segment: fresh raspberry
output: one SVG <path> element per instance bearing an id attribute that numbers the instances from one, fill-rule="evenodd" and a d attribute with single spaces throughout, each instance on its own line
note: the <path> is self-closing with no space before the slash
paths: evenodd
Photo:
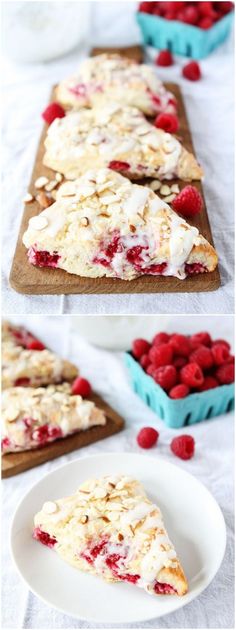
<path id="1" fill-rule="evenodd" d="M 214 377 L 209 375 L 210 376 L 206 376 L 202 385 L 198 388 L 198 392 L 201 392 L 218 387 L 219 385 L 218 381 Z"/>
<path id="2" fill-rule="evenodd" d="M 234 3 L 232 2 L 217 2 L 215 4 L 218 10 L 224 15 L 225 15 L 231 11 L 234 7 Z"/>
<path id="3" fill-rule="evenodd" d="M 172 203 L 173 209 L 178 213 L 179 213 L 185 217 L 189 217 L 193 216 L 197 214 L 202 210 L 203 206 L 203 202 L 202 197 L 198 190 L 192 185 L 186 185 L 176 196 Z"/>
<path id="4" fill-rule="evenodd" d="M 194 334 L 190 338 L 190 345 L 193 351 L 195 349 L 201 345 L 206 345 L 204 346 L 210 347 L 212 343 L 211 337 L 209 333 L 207 332 L 202 332 Z"/>
<path id="5" fill-rule="evenodd" d="M 176 383 L 177 377 L 176 368 L 172 365 L 165 365 L 167 366 L 158 367 L 154 373 L 154 379 L 157 384 L 165 390 L 169 391 L 172 387 L 173 388 Z"/>
<path id="6" fill-rule="evenodd" d="M 150 360 L 148 354 L 143 354 L 140 360 L 140 364 L 143 368 L 145 371 L 147 368 L 150 364 Z"/>
<path id="7" fill-rule="evenodd" d="M 168 343 L 169 339 L 170 339 L 170 335 L 164 332 L 160 332 L 155 335 L 152 342 L 152 345 L 159 345 L 164 343 Z"/>
<path id="8" fill-rule="evenodd" d="M 173 364 L 175 366 L 177 370 L 178 369 L 182 368 L 183 366 L 187 364 L 187 358 L 185 357 L 179 356 L 175 358 L 174 357 Z"/>
<path id="9" fill-rule="evenodd" d="M 140 359 L 142 356 L 143 355 L 148 353 L 150 349 L 151 346 L 150 343 L 143 339 L 135 339 L 132 344 L 132 353 L 136 359 Z"/>
<path id="10" fill-rule="evenodd" d="M 154 122 L 154 125 L 158 128 L 162 129 L 167 132 L 170 133 L 176 133 L 179 127 L 179 122 L 177 117 L 175 114 L 165 113 L 160 113 L 156 118 Z"/>
<path id="11" fill-rule="evenodd" d="M 226 364 L 222 365 L 218 368 L 216 372 L 216 376 L 220 384 L 229 384 L 234 382 L 235 374 L 235 367 L 233 363 L 229 363 L 231 364 Z"/>
<path id="12" fill-rule="evenodd" d="M 139 3 L 138 11 L 148 13 L 152 14 L 151 13 L 153 12 L 154 6 L 155 3 L 151 2 L 152 1 L 146 2 L 144 1 Z"/>
<path id="13" fill-rule="evenodd" d="M 192 388 L 195 388 L 201 386 L 204 380 L 204 378 L 202 370 L 197 363 L 189 363 L 181 369 L 180 374 L 181 382 L 187 385 Z"/>
<path id="14" fill-rule="evenodd" d="M 211 350 L 215 365 L 219 366 L 227 362 L 227 361 L 229 357 L 229 351 L 227 347 L 223 344 L 218 343 L 220 344 L 213 345 Z"/>
<path id="15" fill-rule="evenodd" d="M 204 1 L 202 2 L 198 2 L 198 9 L 200 16 L 209 17 L 211 17 L 213 9 L 213 4 L 212 2 Z"/>
<path id="16" fill-rule="evenodd" d="M 74 395 L 79 395 L 83 397 L 83 398 L 88 397 L 92 394 L 91 393 L 92 389 L 90 384 L 89 381 L 81 377 L 77 377 L 73 383 L 72 385 L 71 392 Z"/>
<path id="17" fill-rule="evenodd" d="M 43 112 L 42 115 L 43 119 L 50 125 L 56 118 L 61 118 L 65 117 L 65 110 L 58 103 L 54 102 L 49 104 Z"/>
<path id="18" fill-rule="evenodd" d="M 157 442 L 159 437 L 159 433 L 154 428 L 150 427 L 143 427 L 139 432 L 137 436 L 137 440 L 139 447 L 147 449 L 153 447 Z"/>
<path id="19" fill-rule="evenodd" d="M 199 21 L 198 26 L 198 27 L 204 30 L 210 29 L 213 24 L 213 19 L 210 17 L 204 17 Z"/>
<path id="20" fill-rule="evenodd" d="M 235 364 L 235 356 L 233 355 L 229 355 L 227 362 L 227 364 Z"/>
<path id="21" fill-rule="evenodd" d="M 155 365 L 151 363 L 147 368 L 146 371 L 148 375 L 154 378 L 154 374 L 156 370 L 157 369 Z"/>
<path id="22" fill-rule="evenodd" d="M 149 352 L 149 358 L 151 362 L 152 363 L 157 367 L 159 367 L 171 364 L 173 356 L 173 352 L 172 349 L 169 344 L 164 343 L 157 346 L 156 345 L 151 348 Z"/>
<path id="23" fill-rule="evenodd" d="M 130 164 L 124 161 L 112 160 L 108 165 L 109 168 L 116 171 L 125 171 L 129 169 L 130 168 Z"/>
<path id="24" fill-rule="evenodd" d="M 175 399 L 180 399 L 185 397 L 189 394 L 190 390 L 188 386 L 184 384 L 178 384 L 169 391 L 169 394 L 170 398 Z"/>
<path id="25" fill-rule="evenodd" d="M 186 78 L 191 81 L 196 81 L 200 79 L 202 75 L 201 74 L 201 70 L 199 65 L 196 61 L 192 61 L 188 63 L 182 68 L 182 75 Z"/>
<path id="26" fill-rule="evenodd" d="M 173 57 L 171 53 L 168 49 L 164 50 L 161 50 L 158 54 L 155 60 L 155 63 L 160 66 L 169 66 L 173 65 L 174 61 L 173 62 Z"/>
<path id="27" fill-rule="evenodd" d="M 213 358 L 212 354 L 211 349 L 203 345 L 201 345 L 191 353 L 190 357 L 190 361 L 194 363 L 196 363 L 203 369 L 201 370 L 206 370 L 211 368 L 213 364 Z"/>
<path id="28" fill-rule="evenodd" d="M 42 343 L 37 339 L 32 337 L 28 342 L 27 341 L 26 348 L 29 350 L 34 350 L 41 351 L 45 349 L 45 345 Z"/>
<path id="29" fill-rule="evenodd" d="M 222 339 L 218 339 L 213 341 L 212 342 L 212 346 L 219 345 L 217 344 L 224 345 L 229 351 L 230 349 L 230 345 L 226 340 Z"/>
<path id="30" fill-rule="evenodd" d="M 189 435 L 180 435 L 182 436 L 175 437 L 172 441 L 170 447 L 173 453 L 178 457 L 184 460 L 187 460 L 193 457 L 194 454 L 195 442 L 193 437 Z"/>
<path id="31" fill-rule="evenodd" d="M 180 21 L 184 21 L 182 22 L 192 25 L 196 25 L 198 21 L 199 17 L 199 15 L 197 7 L 193 6 L 185 6 L 183 10 L 183 19 Z"/>
<path id="32" fill-rule="evenodd" d="M 169 342 L 172 349 L 175 355 L 178 355 L 186 357 L 190 354 L 190 346 L 189 341 L 187 337 L 181 334 L 173 334 L 171 337 L 170 342 Z"/>

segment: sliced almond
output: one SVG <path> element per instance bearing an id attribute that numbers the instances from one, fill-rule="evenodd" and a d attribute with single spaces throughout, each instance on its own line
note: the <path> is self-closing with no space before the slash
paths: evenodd
<path id="1" fill-rule="evenodd" d="M 27 193 L 23 199 L 23 203 L 29 203 L 33 201 L 34 197 L 29 193 Z"/>
<path id="2" fill-rule="evenodd" d="M 45 192 L 43 191 L 41 191 L 37 196 L 36 198 L 41 207 L 46 208 L 50 206 L 54 201 L 51 197 L 47 196 Z"/>
<path id="3" fill-rule="evenodd" d="M 86 217 L 82 217 L 82 218 L 80 222 L 81 226 L 86 227 L 89 225 L 89 219 Z"/>
<path id="4" fill-rule="evenodd" d="M 7 418 L 8 422 L 14 422 L 18 416 L 19 414 L 19 409 L 15 406 L 12 405 L 12 406 L 7 409 Z"/>
<path id="5" fill-rule="evenodd" d="M 43 507 L 43 511 L 47 514 L 51 514 L 56 512 L 58 508 L 56 503 L 51 501 L 48 501 L 44 503 Z"/>
<path id="6" fill-rule="evenodd" d="M 63 178 L 63 175 L 59 172 L 58 171 L 55 175 L 55 178 L 57 182 L 61 182 Z"/>
<path id="7" fill-rule="evenodd" d="M 105 498 L 107 494 L 107 491 L 105 489 L 101 488 L 98 487 L 97 489 L 96 487 L 93 493 L 94 497 L 99 499 L 100 498 Z"/>
<path id="8" fill-rule="evenodd" d="M 133 233 L 136 232 L 136 227 L 134 225 L 130 225 L 129 227 L 131 232 Z"/>
<path id="9" fill-rule="evenodd" d="M 80 521 L 82 524 L 86 524 L 87 523 L 89 519 L 88 515 L 83 515 L 80 520 Z"/>
<path id="10" fill-rule="evenodd" d="M 171 191 L 170 187 L 167 185 L 162 185 L 160 189 L 160 194 L 164 196 L 169 195 L 170 195 Z"/>
<path id="11" fill-rule="evenodd" d="M 108 523 L 109 521 L 110 523 L 110 519 L 106 516 L 102 516 L 101 518 L 103 521 Z"/>
<path id="12" fill-rule="evenodd" d="M 175 193 L 171 194 L 165 197 L 165 201 L 166 203 L 170 203 L 175 199 L 176 195 L 174 194 Z"/>
<path id="13" fill-rule="evenodd" d="M 41 230 L 48 226 L 48 221 L 46 217 L 38 215 L 39 216 L 32 217 L 30 218 L 29 223 L 30 227 L 31 227 L 36 230 Z"/>
<path id="14" fill-rule="evenodd" d="M 48 177 L 42 176 L 38 178 L 34 181 L 35 188 L 40 189 L 44 188 L 48 183 L 49 181 Z"/>
<path id="15" fill-rule="evenodd" d="M 58 185 L 58 181 L 56 180 L 52 180 L 47 184 L 45 186 L 45 190 L 49 192 L 50 192 Z"/>
<path id="16" fill-rule="evenodd" d="M 177 193 L 175 194 L 179 193 L 180 190 L 178 184 L 172 184 L 170 188 L 171 188 L 171 192 L 173 193 Z"/>
<path id="17" fill-rule="evenodd" d="M 161 182 L 158 180 L 153 180 L 149 183 L 149 187 L 155 192 L 155 191 L 160 189 L 161 185 Z"/>

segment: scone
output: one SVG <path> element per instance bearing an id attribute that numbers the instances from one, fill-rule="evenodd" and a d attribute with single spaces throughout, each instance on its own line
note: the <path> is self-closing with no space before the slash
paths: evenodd
<path id="1" fill-rule="evenodd" d="M 109 582 L 123 581 L 140 587 L 154 595 L 170 594 L 182 596 L 188 591 L 187 581 L 173 545 L 168 537 L 159 508 L 148 499 L 141 484 L 134 479 L 124 476 L 109 476 L 98 479 L 92 479 L 82 484 L 74 495 L 62 499 L 46 501 L 35 517 L 33 535 L 35 539 L 53 549 L 67 562 L 77 569 L 99 576 Z"/>
<path id="2" fill-rule="evenodd" d="M 78 370 L 76 366 L 58 356 L 54 353 L 46 349 L 40 351 L 23 349 L 20 345 L 15 345 L 11 342 L 3 342 L 2 347 L 2 388 L 5 389 L 13 386 L 36 387 L 59 383 L 66 381 L 72 382 L 78 374 Z"/>
<path id="3" fill-rule="evenodd" d="M 202 178 L 203 172 L 193 155 L 184 148 L 174 136 L 159 129 L 149 123 L 137 108 L 127 106 L 123 107 L 115 103 L 110 103 L 91 109 L 82 109 L 78 112 L 70 113 L 63 118 L 58 118 L 49 126 L 45 143 L 46 150 L 43 160 L 45 165 L 64 174 L 67 179 L 73 179 L 82 175 L 92 167 L 97 169 L 107 167 L 120 172 L 131 179 L 138 179 L 146 177 L 156 177 L 160 179 L 170 179 L 177 177 L 185 181 L 197 180 Z"/>
<path id="4" fill-rule="evenodd" d="M 136 107 L 149 116 L 153 116 L 160 112 L 170 112 L 172 113 L 176 111 L 176 101 L 174 95 L 166 90 L 162 82 L 158 79 L 155 71 L 151 66 L 143 64 L 139 64 L 126 57 L 115 54 L 102 54 L 94 57 L 89 58 L 82 62 L 77 73 L 61 82 L 58 86 L 56 92 L 56 100 L 60 102 L 63 106 L 78 109 L 82 107 L 90 107 L 110 101 L 115 101 L 123 105 L 131 105 Z"/>
<path id="5" fill-rule="evenodd" d="M 83 399 L 78 395 L 71 395 L 71 388 L 67 382 L 60 386 L 49 386 L 45 388 L 31 388 L 15 387 L 4 390 L 2 398 L 2 408 L 3 430 L 2 449 L 3 453 L 23 451 L 41 447 L 55 440 L 79 431 L 84 431 L 93 426 L 106 425 L 106 418 L 103 411 L 97 408 L 93 402 Z"/>
<path id="6" fill-rule="evenodd" d="M 18 345 L 24 348 L 31 350 L 36 350 L 40 351 L 45 349 L 45 345 L 23 326 L 18 326 L 14 325 L 6 320 L 2 320 L 2 343 L 9 342 L 14 345 Z"/>
<path id="7" fill-rule="evenodd" d="M 70 273 L 95 278 L 104 276 L 129 280 L 145 274 L 171 276 L 183 279 L 189 274 L 206 272 L 214 270 L 217 264 L 217 256 L 214 249 L 199 232 L 197 228 L 191 226 L 175 212 L 149 188 L 132 183 L 121 175 L 109 169 L 103 169 L 96 171 L 89 171 L 80 179 L 64 183 L 57 192 L 57 201 L 38 215 L 30 219 L 28 227 L 23 236 L 23 242 L 28 251 L 29 262 L 40 267 L 59 267 Z"/>

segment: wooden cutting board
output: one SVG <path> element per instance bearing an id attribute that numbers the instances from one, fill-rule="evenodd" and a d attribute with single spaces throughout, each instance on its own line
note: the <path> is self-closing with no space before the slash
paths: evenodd
<path id="1" fill-rule="evenodd" d="M 10 275 L 10 283 L 13 289 L 24 294 L 120 294 L 182 292 L 199 292 L 216 290 L 221 285 L 218 267 L 213 273 L 205 273 L 188 277 L 182 281 L 173 277 L 167 277 L 143 276 L 130 281 L 108 278 L 99 278 L 95 279 L 76 276 L 68 273 L 61 269 L 39 268 L 32 266 L 28 261 L 25 247 L 22 242 L 22 236 L 28 225 L 29 219 L 39 213 L 41 209 L 37 201 L 25 205 L 23 216 Z M 186 148 L 194 153 L 193 143 L 180 88 L 175 83 L 165 83 L 166 88 L 173 92 L 177 100 L 180 126 L 178 137 Z M 54 171 L 46 167 L 42 163 L 44 151 L 44 141 L 48 125 L 44 125 L 43 131 L 41 136 L 28 191 L 34 196 L 36 192 L 33 182 L 41 175 L 47 176 L 50 180 L 54 179 Z M 202 212 L 189 222 L 198 228 L 200 232 L 210 243 L 214 245 L 205 203 Z M 123 49 L 111 48 L 107 49 L 101 48 L 92 49 L 91 55 L 95 55 L 104 52 L 118 52 L 135 59 L 140 62 L 143 54 L 141 47 L 136 46 Z M 204 197 L 201 182 L 194 182 L 194 184 Z M 178 183 L 181 190 L 186 183 L 176 179 L 170 183 Z M 54 88 L 50 100 L 54 100 Z"/>
<path id="2" fill-rule="evenodd" d="M 7 478 L 18 474 L 51 460 L 91 444 L 102 439 L 109 437 L 120 431 L 124 428 L 124 421 L 115 410 L 110 407 L 98 394 L 93 394 L 89 397 L 106 413 L 107 422 L 105 426 L 95 426 L 85 431 L 82 431 L 75 434 L 54 442 L 44 447 L 35 450 L 16 453 L 10 453 L 2 456 L 2 478 Z"/>

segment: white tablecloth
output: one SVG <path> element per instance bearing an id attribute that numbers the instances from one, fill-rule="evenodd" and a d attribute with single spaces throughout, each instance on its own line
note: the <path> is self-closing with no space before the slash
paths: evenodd
<path id="1" fill-rule="evenodd" d="M 119 434 L 21 474 L 3 481 L 3 562 L 2 569 L 3 597 L 2 606 L 3 614 L 2 627 L 7 629 L 12 628 L 50 629 L 107 627 L 78 621 L 51 608 L 31 593 L 17 573 L 10 556 L 9 543 L 10 522 L 17 505 L 25 494 L 43 475 L 68 461 L 102 452 L 119 452 L 128 451 L 143 453 L 136 443 L 136 436 L 140 427 L 150 425 L 155 426 L 161 433 L 162 439 L 160 444 L 150 451 L 151 455 L 173 461 L 173 454 L 168 450 L 170 441 L 177 432 L 166 427 L 131 390 L 121 353 L 110 352 L 93 347 L 68 329 L 67 318 L 48 317 L 42 322 L 40 317 L 21 319 L 51 347 L 77 363 L 83 375 L 91 380 L 93 387 L 126 419 L 126 429 Z M 221 568 L 212 582 L 200 596 L 181 610 L 154 621 L 141 624 L 130 624 L 129 628 L 233 628 L 233 523 L 233 413 L 183 429 L 184 432 L 193 435 L 196 441 L 196 453 L 193 459 L 185 462 L 174 457 L 174 463 L 195 475 L 210 490 L 222 509 L 227 527 L 227 549 Z M 224 336 L 232 342 L 233 317 L 208 318 L 203 317 L 201 323 L 202 329 L 210 329 L 214 337 Z M 173 318 L 169 323 L 168 330 L 184 330 L 188 333 L 200 331 L 199 319 L 182 318 L 180 323 Z"/>
<path id="2" fill-rule="evenodd" d="M 52 85 L 74 71 L 89 49 L 78 50 L 65 57 L 46 64 L 17 65 L 4 59 L 4 71 L 5 114 L 3 122 L 4 140 L 4 186 L 3 191 L 4 225 L 3 241 L 4 245 L 3 270 L 3 305 L 5 312 L 46 313 L 162 313 L 233 313 L 233 241 L 234 237 L 233 192 L 233 74 L 232 38 L 201 63 L 203 77 L 201 81 L 194 83 L 181 78 L 181 67 L 185 60 L 177 57 L 175 65 L 169 68 L 158 68 L 160 79 L 179 83 L 183 93 L 197 156 L 205 171 L 204 191 L 215 244 L 219 254 L 222 285 L 216 292 L 196 294 L 183 293 L 175 294 L 44 296 L 27 296 L 19 295 L 9 287 L 8 277 L 22 214 L 22 200 L 27 189 L 42 126 L 41 114 L 47 102 Z M 140 41 L 140 34 L 134 19 L 135 2 L 93 2 L 92 12 L 91 45 L 127 45 Z"/>

